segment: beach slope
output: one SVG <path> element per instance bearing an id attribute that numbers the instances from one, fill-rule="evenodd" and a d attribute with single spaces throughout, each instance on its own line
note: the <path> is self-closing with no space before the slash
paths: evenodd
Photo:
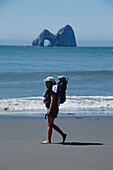
<path id="1" fill-rule="evenodd" d="M 0 170 L 60 170 L 76 170 L 74 169 L 81 170 L 109 170 L 113 169 L 113 118 L 60 118 L 56 119 L 56 123 L 68 134 L 66 142 L 63 144 L 61 144 L 62 139 L 58 133 L 54 132 L 52 139 L 52 144 L 45 145 L 40 142 L 45 140 L 47 136 L 46 121 L 42 118 L 27 118 L 5 117 L 1 117 L 0 120 Z"/>

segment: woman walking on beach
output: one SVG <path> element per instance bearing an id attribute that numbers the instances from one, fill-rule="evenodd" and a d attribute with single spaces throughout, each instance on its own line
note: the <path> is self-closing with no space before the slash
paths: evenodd
<path id="1" fill-rule="evenodd" d="M 40 143 L 45 144 L 50 144 L 51 142 L 52 133 L 52 129 L 56 130 L 62 137 L 63 139 L 62 143 L 64 143 L 66 139 L 66 136 L 68 136 L 64 133 L 62 131 L 58 126 L 54 124 L 54 121 L 58 114 L 59 109 L 58 105 L 57 94 L 57 86 L 55 81 L 53 77 L 48 77 L 43 81 L 45 81 L 47 89 L 46 93 L 43 94 L 43 97 L 45 97 L 45 101 L 46 107 L 48 110 L 47 115 L 46 113 L 47 119 L 48 133 L 47 140 Z"/>

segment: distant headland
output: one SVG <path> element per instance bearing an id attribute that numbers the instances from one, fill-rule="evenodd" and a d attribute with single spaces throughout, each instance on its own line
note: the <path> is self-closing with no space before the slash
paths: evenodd
<path id="1" fill-rule="evenodd" d="M 70 25 L 67 25 L 65 26 L 59 30 L 56 34 L 51 33 L 49 30 L 44 29 L 34 41 L 33 39 L 32 45 L 35 46 L 40 46 L 44 47 L 44 41 L 46 40 L 50 41 L 49 42 L 48 46 L 51 47 L 55 46 L 58 47 L 75 47 L 77 46 L 76 41 L 76 40 L 73 29 L 72 28 Z"/>

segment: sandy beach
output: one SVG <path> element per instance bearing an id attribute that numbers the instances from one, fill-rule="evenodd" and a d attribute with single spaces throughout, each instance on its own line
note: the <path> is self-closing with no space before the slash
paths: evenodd
<path id="1" fill-rule="evenodd" d="M 113 118 L 81 118 L 60 118 L 56 119 L 56 123 L 68 134 L 66 142 L 63 144 L 61 144 L 62 139 L 60 135 L 55 132 L 53 132 L 52 140 L 52 144 L 45 145 L 40 143 L 47 138 L 47 130 L 46 121 L 42 118 L 25 118 L 19 117 L 21 118 L 11 117 L 1 117 L 0 120 L 0 170 L 64 170 L 62 169 L 69 170 L 113 170 Z"/>

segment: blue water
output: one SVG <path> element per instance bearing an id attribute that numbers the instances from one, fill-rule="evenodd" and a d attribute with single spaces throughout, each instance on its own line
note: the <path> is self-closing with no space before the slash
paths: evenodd
<path id="1" fill-rule="evenodd" d="M 13 98 L 34 97 L 41 96 L 45 90 L 45 85 L 43 81 L 47 76 L 51 76 L 55 77 L 56 81 L 58 81 L 58 75 L 66 75 L 69 79 L 67 94 L 69 96 L 113 96 L 113 47 L 89 47 L 65 48 L 51 47 L 53 48 L 47 47 L 33 47 L 27 46 L 29 47 L 23 46 L 0 46 L 0 99 L 7 98 Z"/>
<path id="2" fill-rule="evenodd" d="M 42 95 L 43 91 L 45 90 L 44 85 L 43 79 L 47 76 L 54 76 L 57 82 L 58 79 L 57 76 L 62 74 L 66 75 L 69 79 L 68 91 L 68 95 L 100 95 L 104 96 L 105 95 L 113 95 L 113 47 L 97 47 L 99 48 L 94 47 L 84 48 L 85 47 L 77 48 L 53 48 L 43 47 L 45 48 L 30 47 L 0 46 L 0 98 L 24 97 L 33 96 L 38 96 Z"/>

